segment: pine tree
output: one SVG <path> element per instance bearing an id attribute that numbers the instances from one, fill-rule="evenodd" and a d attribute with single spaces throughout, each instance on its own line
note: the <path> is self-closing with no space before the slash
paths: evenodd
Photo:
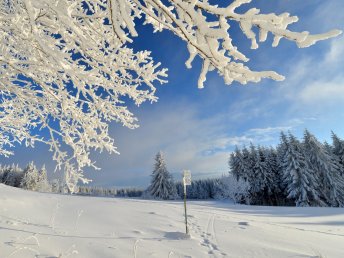
<path id="1" fill-rule="evenodd" d="M 3 183 L 3 176 L 4 172 L 4 168 L 0 163 L 0 183 Z"/>
<path id="2" fill-rule="evenodd" d="M 242 150 L 242 163 L 241 167 L 242 173 L 242 177 L 245 181 L 249 181 L 250 176 L 252 173 L 252 168 L 250 152 L 245 145 Z"/>
<path id="3" fill-rule="evenodd" d="M 268 149 L 264 148 L 263 153 L 265 161 L 266 173 L 266 183 L 267 195 L 269 203 L 276 206 L 279 201 L 279 197 L 282 191 L 281 188 L 281 181 L 282 175 L 279 170 L 279 168 L 277 164 L 277 154 L 276 150 L 271 147 Z M 283 195 L 282 198 L 284 197 Z"/>
<path id="4" fill-rule="evenodd" d="M 176 192 L 175 185 L 171 176 L 166 167 L 162 152 L 160 152 L 156 155 L 155 160 L 155 164 L 152 176 L 151 184 L 149 188 L 149 191 L 152 197 L 160 199 L 172 199 L 176 196 Z"/>
<path id="5" fill-rule="evenodd" d="M 283 180 L 286 186 L 287 198 L 295 200 L 296 206 L 316 206 L 321 203 L 319 195 L 321 195 L 317 192 L 318 186 L 318 180 L 315 174 L 310 170 L 306 161 L 303 149 L 299 141 L 291 134 L 289 134 L 289 142 L 287 146 L 286 151 L 283 162 L 284 169 Z"/>
<path id="6" fill-rule="evenodd" d="M 38 173 L 37 169 L 33 162 L 34 161 L 30 162 L 24 170 L 24 175 L 20 185 L 20 187 L 25 189 L 30 190 L 36 191 L 37 189 L 37 184 L 39 176 Z"/>
<path id="7" fill-rule="evenodd" d="M 39 170 L 38 174 L 37 189 L 38 191 L 47 192 L 51 192 L 51 186 L 48 180 L 47 176 L 47 172 L 44 164 L 40 170 Z"/>
<path id="8" fill-rule="evenodd" d="M 255 154 L 254 163 L 253 170 L 254 168 L 255 182 L 254 186 L 255 188 L 255 192 L 256 192 L 264 191 L 264 189 L 267 184 L 267 166 L 263 152 L 263 148 L 259 146 Z"/>
<path id="9" fill-rule="evenodd" d="M 327 152 L 330 156 L 332 165 L 334 166 L 336 170 L 338 170 L 340 175 L 344 178 L 344 168 L 343 168 L 337 155 L 335 155 L 333 149 L 334 149 L 330 144 L 325 141 L 324 143 L 324 147 Z"/>
<path id="10" fill-rule="evenodd" d="M 266 149 L 265 153 L 267 166 L 269 171 L 271 172 L 274 184 L 273 182 L 273 185 L 274 191 L 278 192 L 281 188 L 280 186 L 281 182 L 280 181 L 281 175 L 278 164 L 277 150 L 271 147 L 268 149 Z"/>
<path id="11" fill-rule="evenodd" d="M 323 146 L 324 149 L 327 156 L 329 157 L 330 161 L 329 161 L 332 173 L 331 174 L 333 184 L 334 182 L 334 187 L 328 186 L 330 188 L 327 188 L 330 197 L 329 199 L 331 200 L 330 205 L 335 207 L 339 206 L 340 207 L 344 207 L 344 180 L 342 168 L 337 156 L 335 156 L 332 152 L 332 148 L 326 141 Z"/>
<path id="12" fill-rule="evenodd" d="M 287 137 L 284 132 L 281 132 L 280 137 L 280 142 L 278 146 L 277 147 L 277 165 L 279 170 L 282 175 L 283 173 L 283 172 L 286 168 L 284 161 L 287 153 L 289 142 Z"/>
<path id="13" fill-rule="evenodd" d="M 20 183 L 23 177 L 23 172 L 21 168 L 20 169 L 17 163 L 17 165 L 13 164 L 10 166 L 6 166 L 2 168 L 3 172 L 2 171 L 2 176 L 0 176 L 0 182 L 2 182 L 7 185 L 15 187 L 19 187 L 20 185 Z"/>
<path id="14" fill-rule="evenodd" d="M 230 155 L 229 162 L 230 172 L 238 179 L 242 177 L 244 172 L 242 168 L 243 164 L 243 159 L 242 154 L 238 147 L 236 146 L 235 150 Z"/>
<path id="15" fill-rule="evenodd" d="M 250 187 L 251 198 L 253 203 L 261 203 L 262 199 L 260 194 L 258 193 L 263 190 L 263 177 L 262 170 L 264 169 L 261 165 L 260 158 L 259 154 L 255 146 L 251 143 L 250 146 L 249 156 L 247 162 L 248 160 L 249 172 L 247 176 L 248 176 L 248 180 Z"/>
<path id="16" fill-rule="evenodd" d="M 341 139 L 332 131 L 332 135 L 333 145 L 333 154 L 336 155 L 339 161 L 341 167 L 340 168 L 340 172 L 341 170 L 343 177 L 344 175 L 344 141 Z"/>

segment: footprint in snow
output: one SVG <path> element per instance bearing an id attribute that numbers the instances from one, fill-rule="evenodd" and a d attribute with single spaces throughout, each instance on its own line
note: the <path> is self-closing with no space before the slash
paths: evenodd
<path id="1" fill-rule="evenodd" d="M 166 232 L 165 234 L 165 238 L 172 240 L 176 240 L 189 239 L 191 238 L 190 235 L 186 235 L 185 233 L 179 232 Z"/>
<path id="2" fill-rule="evenodd" d="M 238 225 L 242 226 L 238 228 L 242 229 L 246 229 L 245 225 L 246 226 L 249 226 L 249 223 L 247 222 L 238 222 Z"/>

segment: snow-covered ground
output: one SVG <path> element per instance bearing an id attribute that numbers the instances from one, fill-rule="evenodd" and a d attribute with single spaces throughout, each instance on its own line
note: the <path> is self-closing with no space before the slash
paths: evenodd
<path id="1" fill-rule="evenodd" d="M 97 258 L 132 257 L 140 258 L 155 257 L 161 258 L 192 257 L 196 258 L 209 257 L 316 257 L 339 258 L 344 257 L 344 209 L 328 208 L 257 207 L 251 206 L 232 205 L 225 202 L 202 201 L 188 202 L 188 208 L 191 239 L 184 239 L 184 230 L 183 203 L 179 201 L 156 201 L 86 197 L 36 193 L 10 187 L 0 184 L 0 258 L 15 257 L 19 258 L 32 257 L 46 258 L 61 257 Z"/>

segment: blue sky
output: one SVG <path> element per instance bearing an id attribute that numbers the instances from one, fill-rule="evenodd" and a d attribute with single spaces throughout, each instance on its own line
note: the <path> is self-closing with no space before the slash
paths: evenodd
<path id="1" fill-rule="evenodd" d="M 233 34 L 234 41 L 238 46 L 251 60 L 248 64 L 253 70 L 274 70 L 287 77 L 284 82 L 265 80 L 257 84 L 242 85 L 235 83 L 229 86 L 224 84 L 223 79 L 215 73 L 209 73 L 203 90 L 197 89 L 197 82 L 201 64 L 199 60 L 194 63 L 192 71 L 187 69 L 184 64 L 188 56 L 186 44 L 168 32 L 153 34 L 150 27 L 138 25 L 139 36 L 132 45 L 136 50 L 145 49 L 151 50 L 153 58 L 169 69 L 169 83 L 161 86 L 157 85 L 158 103 L 151 104 L 147 103 L 138 108 L 130 104 L 131 111 L 138 116 L 140 127 L 134 131 L 112 123 L 110 131 L 121 154 L 113 155 L 94 153 L 93 157 L 101 171 L 86 170 L 87 176 L 94 180 L 93 184 L 104 186 L 147 186 L 149 182 L 155 155 L 159 150 L 164 151 L 168 169 L 179 180 L 182 169 L 191 169 L 194 178 L 222 175 L 228 171 L 227 161 L 230 152 L 238 145 L 253 143 L 267 146 L 276 144 L 279 140 L 279 132 L 289 130 L 301 138 L 306 127 L 321 140 L 330 141 L 331 129 L 344 139 L 344 39 L 342 35 L 337 38 L 320 42 L 316 45 L 305 49 L 298 49 L 294 43 L 282 39 L 278 48 L 271 48 L 271 37 L 255 51 L 249 49 L 250 42 L 236 28 Z M 296 31 L 308 30 L 312 33 L 321 33 L 335 28 L 344 30 L 344 0 L 290 0 L 262 1 L 257 0 L 252 2 L 264 13 L 273 11 L 277 13 L 287 12 L 299 16 L 300 21 L 293 25 L 289 28 Z M 35 160 L 40 167 L 44 162 L 51 171 L 54 167 L 47 146 L 38 145 L 33 150 L 18 146 L 14 157 L 7 159 L 1 157 L 0 163 L 18 163 L 23 166 L 31 160 Z"/>

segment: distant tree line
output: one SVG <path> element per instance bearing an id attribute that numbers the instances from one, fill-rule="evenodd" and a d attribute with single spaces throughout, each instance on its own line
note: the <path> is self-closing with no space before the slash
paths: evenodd
<path id="1" fill-rule="evenodd" d="M 138 188 L 119 188 L 121 189 L 113 188 L 95 187 L 91 186 L 79 186 L 79 188 L 77 194 L 79 195 L 94 196 L 115 197 L 141 197 L 143 193 L 143 190 Z"/>
<path id="2" fill-rule="evenodd" d="M 344 207 L 344 141 L 332 132 L 332 144 L 322 143 L 306 129 L 302 140 L 298 140 L 293 134 L 281 132 L 279 144 L 275 148 L 271 147 L 256 146 L 251 143 L 249 147 L 237 148 L 230 154 L 229 161 L 229 174 L 219 178 L 195 180 L 186 189 L 188 199 L 229 199 L 239 203 L 262 205 L 295 206 L 321 206 Z M 179 199 L 184 197 L 184 187 L 182 182 L 175 182 L 168 170 L 162 153 L 160 151 L 156 156 L 150 184 L 146 190 L 134 188 L 126 188 L 120 189 L 89 186 L 80 186 L 76 194 L 92 196 L 123 197 L 139 197 L 155 199 Z M 61 193 L 68 193 L 68 186 L 56 179 L 50 183 L 47 178 L 47 174 L 44 165 L 39 171 L 32 161 L 25 169 L 21 169 L 18 165 L 0 166 L 0 182 L 12 186 L 37 191 Z"/>
<path id="3" fill-rule="evenodd" d="M 41 169 L 38 169 L 32 160 L 24 169 L 20 168 L 18 164 L 6 165 L 0 165 L 0 183 L 15 187 L 21 188 L 27 190 L 43 192 L 66 193 L 70 193 L 67 185 L 60 180 L 56 179 L 49 181 L 47 175 L 47 171 L 44 164 Z"/>
<path id="4" fill-rule="evenodd" d="M 10 186 L 23 188 L 29 190 L 46 192 L 50 192 L 52 187 L 48 180 L 47 176 L 47 172 L 44 165 L 39 171 L 36 167 L 32 161 L 24 168 L 26 169 L 21 169 L 19 166 L 14 164 L 10 165 L 0 166 L 0 182 Z"/>
<path id="5" fill-rule="evenodd" d="M 251 203 L 262 205 L 285 205 L 308 206 L 321 206 L 344 207 L 344 141 L 332 132 L 332 145 L 319 142 L 316 137 L 306 130 L 301 141 L 289 132 L 288 135 L 282 132 L 280 138 L 280 144 L 275 148 L 268 148 L 251 144 L 248 149 L 246 146 L 241 149 L 237 148 L 230 156 L 229 162 L 231 173 L 238 179 L 244 180 L 249 183 L 249 196 Z"/>
<path id="6" fill-rule="evenodd" d="M 242 203 L 249 204 L 250 202 L 248 189 L 249 189 L 248 183 L 240 179 L 238 180 L 230 174 L 219 178 L 215 178 L 201 179 L 192 181 L 191 185 L 187 186 L 186 190 L 187 198 L 190 199 L 228 199 L 233 201 L 237 203 Z M 178 198 L 184 198 L 184 189 L 183 182 L 176 182 L 176 186 Z"/>
<path id="7" fill-rule="evenodd" d="M 33 191 L 58 193 L 69 194 L 70 192 L 66 184 L 61 180 L 55 179 L 50 182 L 48 179 L 46 169 L 44 165 L 38 170 L 36 166 L 32 160 L 24 169 L 20 168 L 18 164 L 6 165 L 0 165 L 0 182 L 7 185 Z M 90 186 L 79 186 L 76 194 L 81 195 L 95 196 L 118 197 L 138 197 L 142 196 L 143 191 L 142 189 L 130 188 L 114 189 L 116 188 L 106 188 Z"/>
<path id="8" fill-rule="evenodd" d="M 191 185 L 187 186 L 186 190 L 187 194 L 187 198 L 192 199 L 230 199 L 236 202 L 240 202 L 249 203 L 248 183 L 240 179 L 235 178 L 230 174 L 220 178 L 196 180 L 191 182 Z M 163 155 L 160 151 L 155 158 L 154 170 L 151 176 L 151 182 L 149 187 L 143 194 L 143 198 L 164 199 L 177 199 L 184 198 L 184 186 L 182 182 L 175 182 L 167 169 Z"/>

